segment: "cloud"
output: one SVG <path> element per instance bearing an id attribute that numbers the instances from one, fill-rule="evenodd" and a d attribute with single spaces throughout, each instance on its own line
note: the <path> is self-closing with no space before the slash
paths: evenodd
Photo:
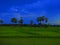
<path id="1" fill-rule="evenodd" d="M 49 13 L 52 13 L 52 11 L 55 11 L 56 10 L 56 8 L 54 9 L 54 7 L 52 6 L 54 4 L 54 5 L 57 4 L 58 1 L 57 1 L 56 0 L 54 1 L 54 0 L 43 0 L 43 1 L 40 1 L 40 0 L 37 1 L 36 2 L 32 2 L 33 3 L 25 4 L 21 6 L 11 6 L 10 9 L 8 10 L 8 12 L 16 13 L 17 12 L 17 13 L 20 13 L 21 15 L 28 15 L 31 14 L 31 13 L 34 14 L 35 13 L 35 14 L 44 15 Z M 54 9 L 54 10 L 53 9 Z"/>
<path id="2" fill-rule="evenodd" d="M 8 12 L 18 12 L 18 8 L 13 6 L 9 8 Z"/>
<path id="3" fill-rule="evenodd" d="M 41 8 L 45 7 L 45 6 L 50 4 L 50 2 L 52 1 L 48 0 L 39 1 L 41 0 L 28 4 L 23 5 L 26 6 L 23 8 L 31 8 L 29 9 L 34 8 Z"/>

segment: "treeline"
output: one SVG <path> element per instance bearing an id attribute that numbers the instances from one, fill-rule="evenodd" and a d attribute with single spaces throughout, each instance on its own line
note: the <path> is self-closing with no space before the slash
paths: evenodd
<path id="1" fill-rule="evenodd" d="M 44 16 L 38 16 L 40 17 L 36 17 L 36 20 L 37 24 L 34 24 L 33 19 L 31 19 L 29 24 L 24 24 L 23 16 L 22 18 L 21 16 L 19 20 L 18 20 L 15 18 L 14 17 L 10 19 L 10 22 L 12 22 L 12 24 L 3 24 L 4 22 L 1 18 L 0 21 L 0 26 L 30 26 L 35 27 L 48 26 L 52 26 L 57 27 L 55 26 L 60 27 L 60 25 L 50 25 L 48 22 L 48 18 L 47 18 Z M 27 21 L 26 20 L 26 22 L 27 22 Z"/>
<path id="2" fill-rule="evenodd" d="M 49 26 L 47 25 L 42 25 L 32 24 L 34 25 L 26 24 L 21 24 L 23 25 L 17 24 L 0 24 L 0 26 L 19 26 L 30 27 L 36 27 L 45 26 Z"/>
<path id="3" fill-rule="evenodd" d="M 28 24 L 23 24 L 22 26 L 25 27 L 49 27 L 47 26 L 52 27 L 60 27 L 60 25 L 45 25 L 47 24 L 41 25 L 33 24 L 32 26 Z M 21 26 L 20 24 L 0 24 L 0 26 Z"/>

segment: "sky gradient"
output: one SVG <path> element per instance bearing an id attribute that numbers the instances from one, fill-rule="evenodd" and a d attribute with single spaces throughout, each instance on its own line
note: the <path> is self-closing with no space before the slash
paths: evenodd
<path id="1" fill-rule="evenodd" d="M 10 19 L 10 18 L 14 17 L 18 19 L 19 20 L 21 16 L 23 16 L 24 22 L 25 23 L 29 23 L 29 20 L 32 19 L 34 20 L 34 23 L 36 23 L 36 17 L 40 16 L 44 16 L 48 18 L 49 19 L 49 23 L 54 24 L 59 24 L 60 26 L 60 0 L 0 0 L 0 20 L 1 18 L 4 22 L 5 23 L 9 24 L 10 22 L 11 24 Z"/>

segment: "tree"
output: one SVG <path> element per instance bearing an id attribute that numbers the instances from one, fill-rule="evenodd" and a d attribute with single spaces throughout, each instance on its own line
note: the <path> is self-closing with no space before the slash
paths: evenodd
<path id="1" fill-rule="evenodd" d="M 45 23 L 46 21 L 45 27 L 48 27 L 48 23 L 46 22 L 48 22 L 48 18 L 45 18 Z"/>
<path id="2" fill-rule="evenodd" d="M 45 25 L 42 23 L 45 22 L 47 23 L 48 22 L 48 18 L 43 17 L 45 16 L 39 16 L 41 17 L 37 17 L 37 21 L 40 26 L 41 26 Z"/>
<path id="3" fill-rule="evenodd" d="M 0 27 L 3 22 L 3 20 L 0 20 Z"/>
<path id="4" fill-rule="evenodd" d="M 17 19 L 15 18 L 11 18 L 11 22 L 13 23 L 17 23 Z"/>
<path id="5" fill-rule="evenodd" d="M 3 20 L 0 20 L 0 23 L 3 23 Z"/>
<path id="6" fill-rule="evenodd" d="M 18 21 L 22 27 L 23 24 L 23 21 L 22 16 L 21 19 Z"/>
<path id="7" fill-rule="evenodd" d="M 43 22 L 45 17 L 43 15 L 42 17 L 41 15 L 41 19 Z"/>
<path id="8" fill-rule="evenodd" d="M 41 24 L 41 19 L 42 18 L 38 17 L 37 18 L 38 25 Z"/>
<path id="9" fill-rule="evenodd" d="M 45 22 L 47 23 L 48 22 L 48 18 L 45 18 Z"/>
<path id="10" fill-rule="evenodd" d="M 34 25 L 33 24 L 33 20 L 30 20 L 30 26 Z"/>
<path id="11" fill-rule="evenodd" d="M 43 16 L 41 16 L 41 23 L 43 23 L 45 19 L 45 17 Z"/>
<path id="12" fill-rule="evenodd" d="M 42 17 L 37 17 L 38 26 L 39 25 L 41 25 Z"/>

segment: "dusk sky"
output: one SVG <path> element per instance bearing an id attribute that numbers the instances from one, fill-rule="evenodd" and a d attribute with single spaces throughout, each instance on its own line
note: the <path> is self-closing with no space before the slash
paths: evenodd
<path id="1" fill-rule="evenodd" d="M 59 24 L 60 26 L 60 0 L 0 0 L 0 19 L 1 19 L 5 22 L 3 23 L 8 23 L 9 25 L 10 21 L 10 18 L 14 17 L 18 19 L 19 20 L 21 16 L 24 18 L 24 23 L 29 23 L 30 19 L 33 19 L 35 24 L 36 22 L 36 17 L 40 16 L 44 16 L 48 18 L 49 19 L 49 23 L 54 24 Z"/>

